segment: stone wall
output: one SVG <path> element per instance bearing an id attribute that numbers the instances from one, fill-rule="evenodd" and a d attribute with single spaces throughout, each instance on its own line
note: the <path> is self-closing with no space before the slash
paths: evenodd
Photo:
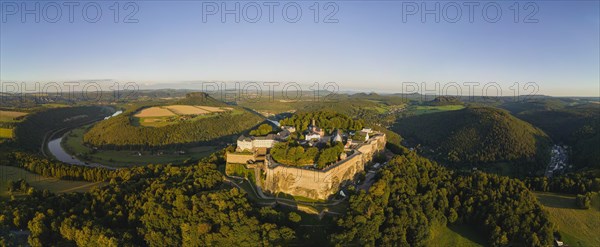
<path id="1" fill-rule="evenodd" d="M 365 143 L 360 145 L 355 151 L 356 152 L 345 159 L 323 170 L 305 169 L 274 164 L 272 160 L 267 159 L 261 169 L 267 177 L 259 183 L 263 191 L 275 194 L 281 192 L 288 194 L 315 199 L 326 200 L 329 196 L 338 192 L 341 185 L 352 180 L 355 174 L 363 170 L 366 163 L 370 162 L 375 154 L 385 149 L 386 138 L 384 134 L 376 134 Z"/>

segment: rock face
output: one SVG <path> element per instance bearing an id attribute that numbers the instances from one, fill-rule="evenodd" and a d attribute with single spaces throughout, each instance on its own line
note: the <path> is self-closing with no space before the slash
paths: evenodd
<path id="1" fill-rule="evenodd" d="M 373 136 L 365 143 L 360 145 L 355 151 L 356 152 L 345 159 L 323 170 L 319 170 L 305 169 L 280 165 L 274 163 L 272 159 L 268 158 L 260 168 L 261 176 L 256 176 L 260 178 L 259 185 L 263 191 L 275 194 L 281 192 L 292 195 L 305 197 L 313 199 L 327 200 L 329 196 L 338 192 L 341 185 L 353 180 L 355 174 L 364 170 L 365 164 L 371 161 L 374 155 L 384 150 L 386 142 L 386 136 L 382 133 L 378 133 Z"/>

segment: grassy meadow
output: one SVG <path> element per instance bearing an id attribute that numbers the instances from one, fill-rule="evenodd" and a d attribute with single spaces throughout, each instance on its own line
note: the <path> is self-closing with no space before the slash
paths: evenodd
<path id="1" fill-rule="evenodd" d="M 104 182 L 96 182 L 72 181 L 56 179 L 57 178 L 45 177 L 29 172 L 20 168 L 8 166 L 0 166 L 0 197 L 5 197 L 9 196 L 7 190 L 7 184 L 9 180 L 16 181 L 22 178 L 33 187 L 39 190 L 47 189 L 54 193 L 84 192 L 85 192 L 95 187 L 101 186 L 105 184 Z"/>
<path id="2" fill-rule="evenodd" d="M 570 246 L 574 247 L 579 246 L 600 246 L 600 197 L 597 192 L 592 199 L 592 207 L 588 210 L 576 208 L 575 196 L 552 193 L 542 193 L 536 192 L 535 194 L 539 201 L 543 204 L 545 209 L 549 212 L 550 218 L 558 227 L 563 241 Z"/>
<path id="3" fill-rule="evenodd" d="M 464 108 L 466 108 L 462 105 L 452 105 L 434 106 L 430 106 L 416 105 L 418 106 L 413 106 L 408 109 L 409 111 L 415 115 L 417 115 L 433 113 L 445 111 L 449 111 L 460 110 Z"/>
<path id="4" fill-rule="evenodd" d="M 438 225 L 433 227 L 430 233 L 430 238 L 426 245 L 426 246 L 435 247 L 455 246 L 466 247 L 477 247 L 486 246 L 486 241 L 482 234 L 477 234 L 476 230 L 471 227 L 463 225 L 447 226 Z"/>

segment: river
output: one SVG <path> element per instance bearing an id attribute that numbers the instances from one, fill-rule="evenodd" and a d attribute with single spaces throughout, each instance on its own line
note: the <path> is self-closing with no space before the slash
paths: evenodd
<path id="1" fill-rule="evenodd" d="M 87 166 L 90 167 L 100 167 L 108 169 L 115 169 L 115 168 L 96 163 L 90 163 L 82 161 L 67 153 L 63 148 L 61 144 L 62 138 L 63 137 L 55 139 L 54 139 L 49 142 L 48 143 L 48 149 L 53 156 L 58 160 L 65 163 L 73 165 Z"/>

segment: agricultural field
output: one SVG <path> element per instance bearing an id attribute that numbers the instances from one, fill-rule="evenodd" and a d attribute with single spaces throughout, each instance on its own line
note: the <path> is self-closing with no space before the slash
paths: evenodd
<path id="1" fill-rule="evenodd" d="M 8 196 L 7 188 L 7 184 L 9 180 L 16 181 L 22 178 L 29 183 L 32 187 L 41 190 L 47 189 L 54 193 L 86 192 L 93 188 L 104 185 L 104 182 L 93 182 L 75 181 L 61 180 L 56 178 L 44 177 L 40 175 L 32 173 L 16 167 L 8 166 L 0 166 L 0 198 Z"/>
<path id="2" fill-rule="evenodd" d="M 453 105 L 433 106 L 426 106 L 419 105 L 415 106 L 408 107 L 408 111 L 414 115 L 419 115 L 433 113 L 447 111 L 461 110 L 465 107 L 462 105 Z"/>
<path id="3" fill-rule="evenodd" d="M 592 206 L 589 210 L 576 208 L 575 196 L 552 193 L 536 193 L 535 194 L 539 201 L 543 204 L 545 209 L 549 212 L 551 221 L 557 225 L 563 241 L 570 246 L 600 246 L 600 236 L 598 233 L 598 226 L 600 226 L 600 196 L 596 193 L 592 199 Z"/>
<path id="4" fill-rule="evenodd" d="M 200 119 L 212 116 L 216 113 L 219 113 L 229 111 L 236 111 L 232 108 L 228 107 L 220 107 L 183 105 L 169 105 L 165 106 L 156 106 L 143 109 L 134 115 L 137 119 L 137 123 L 142 126 L 151 127 L 160 127 L 176 123 L 179 121 L 185 120 Z"/>
<path id="5" fill-rule="evenodd" d="M 18 121 L 17 118 L 27 115 L 27 113 L 14 111 L 8 111 L 0 110 L 0 122 L 16 122 Z"/>
<path id="6" fill-rule="evenodd" d="M 5 138 L 5 139 L 9 139 L 13 138 L 13 129 L 11 128 L 0 128 L 0 139 Z"/>
<path id="7" fill-rule="evenodd" d="M 11 111 L 0 110 L 0 125 L 0 139 L 12 139 L 14 136 L 13 130 L 15 124 L 21 121 L 23 117 L 27 115 L 28 113 L 23 112 Z"/>
<path id="8" fill-rule="evenodd" d="M 157 117 L 163 117 L 174 116 L 178 114 L 176 114 L 167 108 L 159 107 L 149 107 L 151 108 L 146 108 L 142 110 L 133 116 L 140 118 Z"/>
<path id="9" fill-rule="evenodd" d="M 211 112 L 198 107 L 187 105 L 171 105 L 169 106 L 165 106 L 165 108 L 166 108 L 175 114 L 180 115 L 198 115 L 210 113 Z"/>
<path id="10" fill-rule="evenodd" d="M 134 165 L 157 164 L 182 163 L 188 160 L 197 160 L 206 157 L 215 152 L 218 151 L 218 147 L 212 146 L 201 146 L 176 150 L 164 150 L 155 152 L 122 150 L 94 150 L 84 145 L 83 140 L 83 136 L 89 125 L 72 130 L 65 135 L 62 140 L 62 146 L 68 153 L 75 156 L 79 159 L 93 163 L 98 163 L 109 166 L 116 167 L 126 167 Z"/>

